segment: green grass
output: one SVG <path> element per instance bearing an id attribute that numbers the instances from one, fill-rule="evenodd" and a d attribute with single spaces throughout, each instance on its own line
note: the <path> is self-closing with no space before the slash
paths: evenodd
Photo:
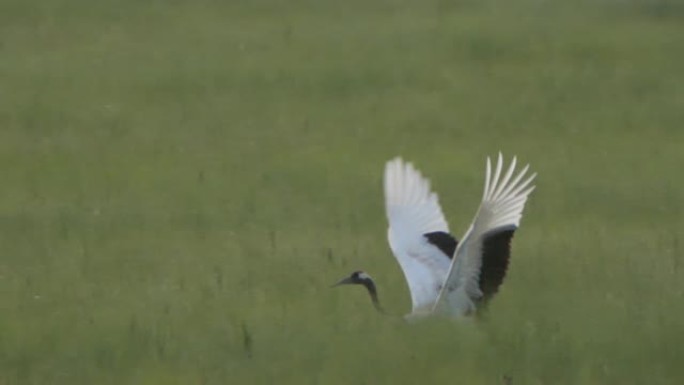
<path id="1" fill-rule="evenodd" d="M 0 0 L 0 384 L 500 384 L 505 374 L 516 384 L 674 384 L 684 378 L 684 255 L 684 172 L 684 5 L 674 0 L 582 1 L 425 0 L 343 1 L 166 1 Z M 412 160 L 433 180 L 452 228 L 459 238 L 471 219 L 481 193 L 485 157 L 500 150 L 530 163 L 540 176 L 516 239 L 509 276 L 483 322 L 429 321 L 413 325 L 377 316 L 362 289 L 328 289 L 329 284 L 360 267 L 375 275 L 386 308 L 398 314 L 410 311 L 409 295 L 400 270 L 388 248 L 380 179 L 384 161 L 398 154 Z"/>

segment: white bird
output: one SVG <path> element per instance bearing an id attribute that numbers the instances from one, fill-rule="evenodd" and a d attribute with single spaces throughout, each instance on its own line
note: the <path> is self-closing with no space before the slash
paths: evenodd
<path id="1" fill-rule="evenodd" d="M 518 227 L 527 198 L 534 188 L 531 184 L 537 174 L 526 177 L 529 165 L 514 175 L 516 166 L 515 156 L 504 175 L 502 156 L 500 152 L 494 173 L 490 161 L 487 157 L 484 190 L 481 203 L 472 223 L 459 243 L 449 232 L 449 228 L 441 209 L 437 194 L 431 191 L 429 181 L 411 164 L 397 157 L 386 164 L 384 176 L 384 188 L 387 218 L 389 222 L 388 239 L 390 247 L 401 267 L 409 286 L 412 302 L 412 312 L 404 317 L 408 319 L 438 314 L 456 318 L 473 314 L 490 300 L 498 290 L 504 279 L 510 258 L 510 243 L 515 231 Z M 374 280 L 364 271 L 356 271 L 334 285 L 359 284 L 365 286 L 375 307 L 382 312 Z"/>

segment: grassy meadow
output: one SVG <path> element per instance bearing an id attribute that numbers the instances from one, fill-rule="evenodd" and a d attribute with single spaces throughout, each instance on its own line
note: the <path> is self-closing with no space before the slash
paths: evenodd
<path id="1" fill-rule="evenodd" d="M 0 0 L 0 384 L 448 384 L 674 384 L 684 380 L 684 4 L 675 0 L 460 0 L 344 0 L 168 1 Z M 387 245 L 381 176 L 385 161 L 399 154 L 412 161 L 432 180 L 453 231 L 460 239 L 475 211 L 482 191 L 485 158 L 500 151 L 530 164 L 540 175 L 516 238 L 508 277 L 484 320 L 456 322 L 437 319 L 411 325 L 376 314 L 361 287 L 329 288 L 331 283 L 359 268 L 373 274 L 386 310 L 400 315 L 410 310 L 409 293 L 402 274 Z"/>

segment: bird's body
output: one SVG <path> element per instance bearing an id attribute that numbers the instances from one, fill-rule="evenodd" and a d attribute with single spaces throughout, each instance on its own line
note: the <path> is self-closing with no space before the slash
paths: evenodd
<path id="1" fill-rule="evenodd" d="M 415 318 L 436 314 L 458 317 L 474 313 L 480 305 L 484 304 L 496 293 L 504 278 L 510 257 L 510 241 L 519 224 L 526 200 L 535 186 L 529 186 L 536 174 L 524 179 L 528 166 L 514 176 L 516 161 L 515 157 L 504 176 L 501 154 L 492 174 L 491 162 L 488 158 L 483 198 L 474 220 L 459 243 L 450 233 L 436 194 L 431 191 L 429 183 L 413 165 L 397 157 L 387 163 L 384 176 L 384 188 L 387 218 L 389 223 L 388 239 L 391 250 L 399 263 L 409 286 L 412 302 L 412 310 L 407 318 Z M 338 284 L 363 284 L 368 289 L 374 304 L 381 310 L 374 281 L 365 273 L 358 270 Z"/>

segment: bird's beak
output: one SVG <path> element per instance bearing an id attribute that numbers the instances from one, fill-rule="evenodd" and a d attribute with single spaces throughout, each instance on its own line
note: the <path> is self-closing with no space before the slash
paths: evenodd
<path id="1" fill-rule="evenodd" d="M 330 287 L 335 287 L 346 284 L 352 284 L 353 282 L 351 278 L 352 277 L 346 277 Z"/>

